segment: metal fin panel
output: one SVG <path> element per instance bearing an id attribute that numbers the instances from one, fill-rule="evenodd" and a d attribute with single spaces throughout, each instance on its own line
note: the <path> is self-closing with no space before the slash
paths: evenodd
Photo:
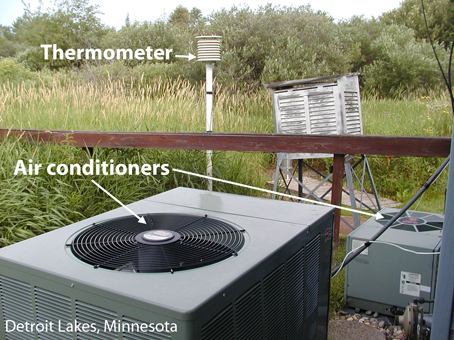
<path id="1" fill-rule="evenodd" d="M 231 340 L 248 339 L 272 340 L 279 339 L 294 340 L 298 339 L 315 340 L 317 336 L 320 270 L 321 236 L 317 235 L 304 247 L 264 278 L 236 299 L 233 305 L 230 305 L 209 321 L 202 328 L 202 340 L 220 339 Z"/>
<path id="2" fill-rule="evenodd" d="M 278 100 L 278 105 L 280 112 L 280 120 L 279 133 L 299 134 L 307 133 L 306 120 L 306 113 L 305 102 L 306 100 L 303 92 L 299 91 L 294 91 L 282 94 L 277 96 Z"/>
<path id="3" fill-rule="evenodd" d="M 12 321 L 17 324 L 24 324 L 27 322 L 32 322 L 35 320 L 32 306 L 33 304 L 32 300 L 31 287 L 29 284 L 2 276 L 0 276 L 0 297 L 5 330 L 7 321 Z M 34 332 L 18 332 L 9 332 L 5 334 L 7 340 L 30 340 L 35 339 Z"/>
<path id="4" fill-rule="evenodd" d="M 58 327 L 59 323 L 64 326 L 72 322 L 72 311 L 70 298 L 61 295 L 53 292 L 38 288 L 34 288 L 35 295 L 36 315 L 37 322 L 43 323 L 52 322 L 54 326 L 54 332 L 50 332 L 48 331 L 39 333 L 37 338 L 45 340 L 55 340 L 55 329 Z M 73 338 L 72 333 L 62 332 L 58 332 L 58 338 L 65 340 L 65 339 L 72 340 Z"/>
<path id="5" fill-rule="evenodd" d="M 263 280 L 264 310 L 265 338 L 270 340 L 282 338 L 285 333 L 283 334 L 282 329 L 287 330 L 286 319 L 287 312 L 286 307 L 287 300 L 286 293 L 286 287 L 285 266 L 283 264 Z"/>
<path id="6" fill-rule="evenodd" d="M 305 287 L 306 285 L 304 304 L 305 317 L 304 318 L 306 327 L 305 332 L 305 339 L 310 340 L 315 340 L 317 336 L 318 301 L 319 293 L 320 269 L 320 235 L 307 245 L 305 252 L 305 262 L 304 260 L 305 268 L 304 270 L 305 274 Z"/>
<path id="7" fill-rule="evenodd" d="M 117 320 L 118 320 L 117 314 L 115 312 L 96 306 L 80 301 L 76 301 L 76 322 L 82 324 L 88 324 L 93 326 L 97 331 L 92 330 L 88 332 L 77 332 L 77 339 L 84 340 L 90 340 L 94 339 L 99 340 L 118 340 L 118 332 L 105 332 L 105 323 L 111 324 Z"/>
<path id="8" fill-rule="evenodd" d="M 260 340 L 264 339 L 264 333 L 262 309 L 262 299 L 261 284 L 260 282 L 255 285 L 247 292 L 237 299 L 236 304 L 236 312 L 237 338 L 239 340 L 251 340 L 255 339 Z"/>
<path id="9" fill-rule="evenodd" d="M 235 334 L 233 325 L 234 323 L 233 312 L 233 308 L 231 304 L 209 321 L 202 329 L 202 340 L 212 340 L 210 339 L 228 340 L 235 339 Z"/>

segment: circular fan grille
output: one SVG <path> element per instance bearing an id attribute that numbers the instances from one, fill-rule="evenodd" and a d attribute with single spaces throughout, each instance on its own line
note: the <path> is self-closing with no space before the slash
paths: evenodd
<path id="1" fill-rule="evenodd" d="M 113 270 L 145 273 L 158 272 L 171 272 L 199 267 L 214 263 L 236 255 L 244 244 L 243 230 L 222 221 L 204 216 L 176 214 L 149 214 L 144 216 L 147 224 L 139 224 L 136 217 L 130 216 L 108 220 L 91 225 L 78 234 L 68 246 L 77 258 L 98 268 L 104 268 Z M 169 235 L 164 242 L 150 242 L 149 232 L 155 229 L 157 234 Z"/>
<path id="2" fill-rule="evenodd" d="M 430 213 L 412 211 L 411 213 L 407 211 L 399 218 L 392 224 L 391 228 L 413 232 L 421 232 L 438 231 L 443 228 L 443 219 L 437 216 Z M 396 213 L 383 213 L 383 219 L 377 220 L 380 224 L 385 225 L 394 217 Z"/>

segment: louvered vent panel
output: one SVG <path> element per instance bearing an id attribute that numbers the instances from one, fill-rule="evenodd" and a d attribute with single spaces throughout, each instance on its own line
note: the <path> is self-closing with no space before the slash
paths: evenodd
<path id="1" fill-rule="evenodd" d="M 264 328 L 262 316 L 262 307 L 261 284 L 258 283 L 241 297 L 236 302 L 236 313 L 237 335 L 237 340 L 251 340 L 255 339 L 260 340 L 264 339 L 264 333 L 263 335 Z"/>
<path id="2" fill-rule="evenodd" d="M 235 339 L 234 327 L 233 310 L 232 305 L 230 305 L 222 311 L 210 321 L 202 328 L 202 340 L 210 340 L 214 339 L 225 340 L 230 340 Z"/>
<path id="3" fill-rule="evenodd" d="M 117 316 L 115 312 L 108 310 L 89 304 L 80 301 L 76 301 L 76 321 L 81 324 L 94 324 L 97 331 L 81 332 L 77 332 L 77 339 L 84 340 L 94 340 L 92 339 L 101 340 L 118 340 L 118 333 L 107 329 L 105 331 L 105 322 L 111 325 L 113 321 L 117 320 Z"/>
<path id="4" fill-rule="evenodd" d="M 303 248 L 286 262 L 285 266 L 286 270 L 288 291 L 286 298 L 287 302 L 287 321 L 289 332 L 288 339 L 303 339 L 305 322 L 304 317 L 304 299 L 305 295 L 304 264 L 304 255 L 305 249 Z"/>
<path id="5" fill-rule="evenodd" d="M 252 339 L 283 339 L 287 340 L 316 339 L 317 331 L 319 281 L 320 271 L 320 234 L 308 243 L 306 247 L 300 250 L 280 266 L 242 295 L 236 300 L 234 306 L 230 306 L 222 311 L 202 327 L 202 340 L 219 339 L 223 340 Z"/>
<path id="6" fill-rule="evenodd" d="M 292 92 L 283 94 L 278 96 L 278 102 L 280 113 L 281 129 L 280 133 L 297 134 L 307 134 L 307 128 L 305 103 L 305 99 L 304 92 L 298 91 L 292 91 Z"/>
<path id="7" fill-rule="evenodd" d="M 4 323 L 7 319 L 13 321 L 17 324 L 23 324 L 26 322 L 34 322 L 35 318 L 34 317 L 32 302 L 31 288 L 29 284 L 2 276 L 0 276 L 0 289 L 1 303 Z M 22 340 L 35 339 L 34 333 L 20 332 L 10 332 L 6 334 L 6 340 Z"/>
<path id="8" fill-rule="evenodd" d="M 265 339 L 273 340 L 276 339 L 282 339 L 285 334 L 286 326 L 286 290 L 285 269 L 284 265 L 282 265 L 263 280 L 264 306 Z"/>
<path id="9" fill-rule="evenodd" d="M 358 92 L 354 91 L 346 91 L 344 95 L 345 101 L 345 118 L 346 122 L 345 133 L 350 134 L 362 134 L 360 110 L 359 97 Z"/>
<path id="10" fill-rule="evenodd" d="M 152 332 L 151 331 L 145 332 L 141 331 L 136 325 L 140 325 L 146 322 L 135 320 L 127 317 L 123 317 L 123 323 L 125 328 L 122 330 L 123 338 L 125 340 L 167 340 L 172 339 L 171 333 L 165 332 L 156 332 L 158 331 Z"/>
<path id="11" fill-rule="evenodd" d="M 72 315 L 71 302 L 70 298 L 39 288 L 35 288 L 35 293 L 36 315 L 37 322 L 44 323 L 47 321 L 52 322 L 54 331 L 58 330 L 59 321 L 63 327 L 72 322 Z M 55 333 L 47 331 L 48 332 L 42 332 L 38 334 L 38 339 L 49 340 L 55 340 Z M 65 339 L 72 340 L 73 338 L 72 333 L 58 332 L 58 338 L 65 340 Z"/>
<path id="12" fill-rule="evenodd" d="M 326 89 L 322 92 L 315 92 L 309 94 L 309 105 L 310 127 L 311 134 L 338 134 L 337 127 L 336 110 L 332 87 L 331 89 Z"/>
<path id="13" fill-rule="evenodd" d="M 305 280 L 304 319 L 305 323 L 307 326 L 305 330 L 305 339 L 310 340 L 316 339 L 317 333 L 318 304 L 319 288 L 320 266 L 320 235 L 314 239 L 306 246 L 304 262 L 305 268 Z"/>

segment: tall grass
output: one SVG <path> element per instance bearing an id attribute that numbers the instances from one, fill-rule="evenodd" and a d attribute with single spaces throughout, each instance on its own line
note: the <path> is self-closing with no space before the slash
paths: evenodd
<path id="1" fill-rule="evenodd" d="M 205 96 L 203 87 L 197 87 L 186 81 L 168 81 L 160 79 L 150 85 L 142 83 L 126 85 L 124 81 L 105 81 L 97 84 L 79 81 L 66 84 L 54 82 L 48 86 L 31 86 L 24 83 L 18 84 L 4 83 L 0 92 L 0 126 L 12 128 L 118 131 L 205 131 Z M 214 131 L 223 132 L 272 132 L 272 112 L 268 100 L 267 93 L 263 91 L 256 98 L 243 94 L 228 95 L 225 91 L 215 95 L 214 122 Z"/>
<path id="2" fill-rule="evenodd" d="M 65 81 L 58 78 L 38 85 L 27 83 L 2 83 L 0 94 L 0 126 L 10 128 L 82 130 L 163 131 L 205 131 L 204 88 L 185 81 L 171 81 L 159 79 L 151 83 L 107 79 L 96 83 L 85 82 L 81 80 Z M 68 145 L 32 145 L 12 139 L 7 139 L 0 143 L 0 200 L 3 210 L 0 214 L 0 244 L 4 245 L 99 213 L 117 207 L 116 203 L 106 197 L 90 183 L 90 177 L 66 176 L 50 176 L 43 172 L 38 176 L 13 175 L 15 164 L 20 159 L 44 163 L 84 163 L 89 156 L 82 150 Z M 452 119 L 447 98 L 442 95 L 430 95 L 400 100 L 382 100 L 367 98 L 362 105 L 365 134 L 450 136 L 452 126 Z M 218 87 L 215 91 L 214 116 L 214 131 L 261 133 L 274 131 L 270 95 L 264 90 L 254 94 L 247 94 Z M 369 156 L 379 194 L 404 202 L 415 193 L 441 162 L 439 158 L 379 157 Z M 167 176 L 99 176 L 95 179 L 124 203 L 129 203 L 180 185 L 205 189 L 206 181 L 172 173 Z M 257 153 L 216 152 L 214 156 L 214 176 L 262 187 L 274 168 L 273 155 Z M 205 153 L 196 151 L 96 149 L 91 157 L 107 161 L 113 158 L 116 163 L 168 163 L 173 167 L 204 173 L 206 165 Z M 418 209 L 441 212 L 444 206 L 444 189 L 447 185 L 445 174 L 426 195 Z M 215 190 L 238 193 L 258 194 L 236 187 L 215 183 Z"/>
<path id="3" fill-rule="evenodd" d="M 453 118 L 448 97 L 445 93 L 430 92 L 424 95 L 412 96 L 400 100 L 372 99 L 365 100 L 362 105 L 364 129 L 364 134 L 422 136 L 445 136 L 450 137 L 452 133 Z M 442 163 L 443 159 L 438 158 L 412 157 L 368 156 L 373 171 L 375 182 L 381 195 L 394 199 L 400 202 L 407 202 L 421 187 Z M 420 210 L 440 213 L 444 211 L 445 190 L 447 186 L 447 171 L 440 176 L 440 177 L 413 208 Z"/>

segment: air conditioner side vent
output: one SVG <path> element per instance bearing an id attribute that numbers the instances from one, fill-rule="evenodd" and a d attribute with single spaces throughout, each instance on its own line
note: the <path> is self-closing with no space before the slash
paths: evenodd
<path id="1" fill-rule="evenodd" d="M 38 339 L 51 340 L 55 339 L 55 333 L 58 332 L 58 339 L 71 340 L 73 339 L 72 333 L 57 331 L 59 326 L 65 327 L 72 322 L 72 306 L 70 298 L 59 294 L 35 287 L 34 291 L 36 310 L 36 319 L 38 323 L 46 324 L 53 323 L 53 331 L 45 331 L 38 334 Z"/>
<path id="2" fill-rule="evenodd" d="M 306 286 L 304 276 L 304 256 L 305 248 L 303 248 L 289 259 L 285 264 L 286 268 L 287 284 L 291 288 L 286 295 L 287 305 L 287 322 L 289 330 L 288 339 L 303 339 L 304 335 L 304 327 L 305 323 L 304 316 L 304 308 L 305 288 Z"/>
<path id="3" fill-rule="evenodd" d="M 283 337 L 282 329 L 287 330 L 286 319 L 287 312 L 286 309 L 286 289 L 287 287 L 285 273 L 285 265 L 283 264 L 263 280 L 264 306 L 265 311 L 264 315 L 265 333 L 266 334 L 265 339 L 278 339 Z"/>
<path id="4" fill-rule="evenodd" d="M 321 238 L 318 234 L 306 245 L 263 279 L 255 284 L 248 290 L 237 298 L 234 303 L 215 316 L 202 327 L 202 340 L 217 339 L 233 339 L 237 340 L 248 339 L 265 339 L 269 340 L 280 339 L 298 339 L 315 340 L 317 336 L 318 304 L 320 273 L 320 262 Z"/>
<path id="5" fill-rule="evenodd" d="M 235 339 L 235 335 L 233 325 L 233 312 L 232 303 L 223 310 L 209 321 L 202 329 L 202 340 L 208 340 L 212 339 L 227 340 Z"/>
<path id="6" fill-rule="evenodd" d="M 118 332 L 110 332 L 104 327 L 106 322 L 110 324 L 118 319 L 117 315 L 115 312 L 96 306 L 80 301 L 76 301 L 75 305 L 76 309 L 76 319 L 78 323 L 83 324 L 92 324 L 98 331 L 91 330 L 88 332 L 77 332 L 77 339 L 80 340 L 118 340 Z"/>
<path id="7" fill-rule="evenodd" d="M 237 340 L 252 340 L 256 339 L 259 340 L 264 339 L 264 335 L 262 303 L 263 299 L 262 295 L 261 282 L 259 282 L 248 291 L 240 297 L 237 300 L 235 304 L 236 314 L 235 320 L 237 332 Z"/>
<path id="8" fill-rule="evenodd" d="M 25 322 L 29 322 L 35 320 L 32 307 L 33 305 L 31 287 L 29 284 L 3 276 L 0 276 L 0 295 L 2 311 L 5 329 L 6 329 L 6 322 L 11 321 L 17 324 L 25 324 Z M 26 333 L 10 332 L 5 334 L 7 340 L 35 340 L 34 333 Z"/>
<path id="9" fill-rule="evenodd" d="M 320 235 L 315 239 L 313 240 L 307 245 L 305 253 L 305 282 L 306 286 L 304 303 L 305 315 L 304 319 L 306 327 L 305 332 L 306 339 L 316 339 L 317 333 L 318 305 L 320 273 Z"/>

